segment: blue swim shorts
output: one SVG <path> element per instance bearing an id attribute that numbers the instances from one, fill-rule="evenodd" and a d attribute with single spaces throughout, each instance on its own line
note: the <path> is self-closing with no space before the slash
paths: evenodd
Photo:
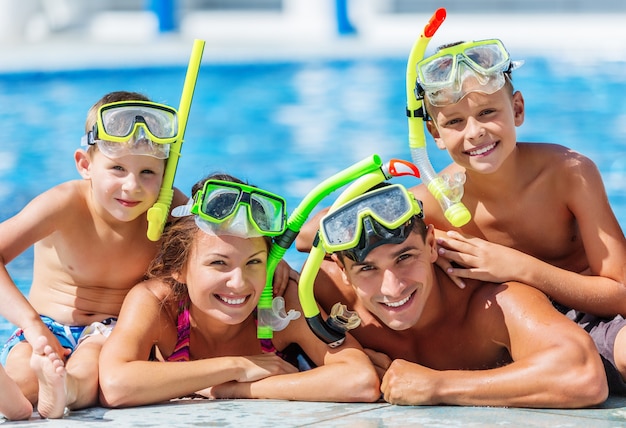
<path id="1" fill-rule="evenodd" d="M 109 318 L 102 321 L 93 323 L 87 326 L 69 326 L 61 324 L 46 316 L 39 315 L 44 323 L 59 341 L 62 347 L 70 349 L 72 354 L 81 342 L 88 337 L 98 334 L 102 334 L 107 338 L 116 322 L 116 318 Z M 6 363 L 7 357 L 11 349 L 20 342 L 26 340 L 22 329 L 18 328 L 9 338 L 4 345 L 0 354 L 0 363 L 4 366 Z"/>

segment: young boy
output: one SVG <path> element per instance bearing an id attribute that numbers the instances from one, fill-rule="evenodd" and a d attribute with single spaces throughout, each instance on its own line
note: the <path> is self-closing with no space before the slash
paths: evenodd
<path id="1" fill-rule="evenodd" d="M 438 240 L 440 256 L 450 261 L 447 271 L 463 287 L 462 277 L 494 282 L 519 281 L 537 288 L 549 296 L 560 310 L 587 330 L 593 338 L 605 364 L 611 392 L 626 393 L 626 321 L 623 317 L 626 313 L 626 240 L 610 206 L 599 171 L 590 159 L 565 147 L 553 144 L 516 142 L 516 128 L 524 122 L 524 100 L 520 91 L 514 91 L 511 81 L 512 61 L 499 40 L 448 45 L 418 63 L 418 93 L 423 96 L 428 114 L 427 127 L 440 149 L 446 149 L 455 163 L 444 169 L 443 174 L 466 173 L 463 202 L 472 214 L 471 222 L 459 228 L 453 228 L 446 220 L 434 199 L 422 184 L 413 190 L 416 196 L 424 201 L 426 218 L 438 229 L 449 231 Z"/>
<path id="2" fill-rule="evenodd" d="M 545 295 L 533 288 L 516 282 L 499 284 L 469 279 L 467 289 L 460 289 L 444 271 L 434 264 L 438 257 L 433 227 L 425 225 L 419 204 L 402 185 L 393 185 L 372 190 L 338 208 L 322 220 L 321 240 L 337 264 L 326 261 L 325 273 L 334 280 L 335 286 L 316 287 L 317 301 L 328 312 L 337 301 L 358 313 L 362 323 L 350 332 L 364 347 L 382 378 L 381 389 L 387 402 L 403 405 L 435 405 L 439 404 L 555 408 L 572 408 L 596 405 L 607 399 L 608 387 L 601 361 L 589 336 L 552 307 Z"/>
<path id="3" fill-rule="evenodd" d="M 83 141 L 87 148 L 76 150 L 74 157 L 77 169 L 83 179 L 62 183 L 35 198 L 18 214 L 0 224 L 0 256 L 2 263 L 0 274 L 0 292 L 3 296 L 2 312 L 10 322 L 20 327 L 9 340 L 2 352 L 2 360 L 8 374 L 14 379 L 30 402 L 36 403 L 40 417 L 62 418 L 65 408 L 76 409 L 94 405 L 98 402 L 98 356 L 103 343 L 113 326 L 127 292 L 142 279 L 149 263 L 158 251 L 158 243 L 148 240 L 146 211 L 157 201 L 171 144 L 161 141 L 177 135 L 176 110 L 152 103 L 143 95 L 131 92 L 114 92 L 106 95 L 89 110 Z M 28 301 L 21 294 L 8 274 L 5 265 L 34 244 L 33 278 Z M 173 204 L 184 204 L 187 198 L 176 190 Z"/>

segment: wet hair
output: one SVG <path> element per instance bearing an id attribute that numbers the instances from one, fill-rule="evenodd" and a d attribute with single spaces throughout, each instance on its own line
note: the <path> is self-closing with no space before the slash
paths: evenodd
<path id="1" fill-rule="evenodd" d="M 158 279 L 170 285 L 174 291 L 173 296 L 177 298 L 187 295 L 187 286 L 174 278 L 183 272 L 188 261 L 191 249 L 200 233 L 204 233 L 197 226 L 194 215 L 173 218 L 172 222 L 167 224 L 161 238 L 161 245 L 157 255 L 150 264 L 147 271 L 147 278 L 153 278 Z M 214 173 L 197 182 L 192 187 L 192 195 L 203 189 L 205 182 L 211 179 L 215 179 L 243 184 L 248 184 L 231 175 L 223 173 Z M 269 251 L 272 241 L 270 237 L 263 237 Z"/>
<path id="2" fill-rule="evenodd" d="M 415 215 L 405 223 L 394 230 L 394 231 L 401 228 L 406 227 L 410 227 L 410 233 L 415 233 L 419 234 L 425 243 L 428 228 L 421 216 Z M 348 258 L 354 262 L 356 262 L 353 249 L 348 249 L 350 250 L 339 251 L 335 253 L 338 256 L 341 263 L 345 265 L 344 258 Z M 390 230 L 379 224 L 373 219 L 371 219 L 375 224 L 376 226 L 388 231 Z M 363 241 L 366 245 L 368 243 L 360 239 L 359 246 Z"/>

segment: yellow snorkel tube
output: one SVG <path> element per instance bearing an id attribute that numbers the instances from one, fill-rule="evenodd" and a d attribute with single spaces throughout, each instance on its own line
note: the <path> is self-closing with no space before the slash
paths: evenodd
<path id="1" fill-rule="evenodd" d="M 340 346 L 344 342 L 346 332 L 359 326 L 361 321 L 357 313 L 349 310 L 345 305 L 339 302 L 333 306 L 327 320 L 323 319 L 316 301 L 314 293 L 315 280 L 325 256 L 326 252 L 321 239 L 318 234 L 302 269 L 298 287 L 299 298 L 307 324 L 317 337 L 333 348 Z M 332 212 L 349 201 L 364 193 L 376 185 L 390 178 L 408 175 L 419 177 L 419 172 L 414 165 L 402 160 L 393 159 L 385 165 L 381 165 L 378 169 L 365 171 L 345 189 L 331 206 L 328 213 Z"/>
<path id="2" fill-rule="evenodd" d="M 439 203 L 447 220 L 455 227 L 461 227 L 471 220 L 471 214 L 461 201 L 465 179 L 463 175 L 456 176 L 452 178 L 446 175 L 442 176 L 437 176 L 430 162 L 426 148 L 426 139 L 424 125 L 425 111 L 422 97 L 416 93 L 417 73 L 416 65 L 423 59 L 427 45 L 436 31 L 446 18 L 446 8 L 440 8 L 433 15 L 412 48 L 407 64 L 406 79 L 407 112 L 409 132 L 409 146 L 413 162 L 419 169 L 422 181 L 431 193 Z"/>
<path id="3" fill-rule="evenodd" d="M 167 161 L 162 184 L 158 198 L 154 205 L 147 212 L 148 227 L 147 236 L 151 241 L 159 241 L 169 214 L 174 192 L 173 185 L 182 146 L 189 113 L 205 44 L 205 41 L 196 39 L 193 46 L 181 97 L 178 111 L 179 129 L 177 141 L 171 144 L 169 156 Z"/>

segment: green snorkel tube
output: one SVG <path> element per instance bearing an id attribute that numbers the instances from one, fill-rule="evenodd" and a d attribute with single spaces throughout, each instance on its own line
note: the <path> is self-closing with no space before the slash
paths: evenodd
<path id="1" fill-rule="evenodd" d="M 326 253 L 321 240 L 318 235 L 302 270 L 298 287 L 299 298 L 307 323 L 316 336 L 333 348 L 341 345 L 345 339 L 345 334 L 348 330 L 358 327 L 360 319 L 356 313 L 348 310 L 346 306 L 339 302 L 334 305 L 326 321 L 322 317 L 314 295 L 314 282 Z M 376 170 L 364 174 L 343 191 L 330 208 L 329 213 L 356 197 L 364 193 L 372 187 L 394 176 L 412 175 L 419 178 L 419 172 L 415 166 L 409 162 L 392 159 L 387 165 Z"/>
<path id="2" fill-rule="evenodd" d="M 471 218 L 471 214 L 461 201 L 465 179 L 464 175 L 458 175 L 453 178 L 446 175 L 440 177 L 435 173 L 428 157 L 425 132 L 423 123 L 426 116 L 422 95 L 417 93 L 416 89 L 417 79 L 417 72 L 416 65 L 423 59 L 427 45 L 436 31 L 446 18 L 446 8 L 440 8 L 433 15 L 418 39 L 414 44 L 407 63 L 406 78 L 407 110 L 409 133 L 409 146 L 413 162 L 419 169 L 422 174 L 422 180 L 430 192 L 440 204 L 446 218 L 453 226 L 458 227 L 465 225 Z"/>
<path id="3" fill-rule="evenodd" d="M 180 156 L 189 113 L 205 44 L 205 41 L 196 39 L 194 42 L 181 97 L 178 111 L 179 125 L 178 137 L 177 141 L 171 144 L 169 157 L 167 161 L 162 184 L 158 198 L 154 205 L 147 212 L 148 227 L 147 236 L 151 241 L 159 241 L 169 214 L 174 193 L 173 186 L 179 158 Z"/>
<path id="4" fill-rule="evenodd" d="M 382 162 L 378 155 L 372 155 L 325 180 L 308 193 L 288 218 L 286 231 L 281 235 L 275 238 L 268 255 L 266 284 L 257 306 L 257 317 L 258 321 L 257 332 L 258 338 L 273 338 L 273 331 L 279 331 L 286 326 L 284 314 L 275 313 L 280 307 L 273 308 L 273 289 L 272 285 L 275 269 L 287 250 L 291 246 L 308 217 L 320 201 L 332 192 L 350 182 L 363 175 L 381 168 Z"/>

